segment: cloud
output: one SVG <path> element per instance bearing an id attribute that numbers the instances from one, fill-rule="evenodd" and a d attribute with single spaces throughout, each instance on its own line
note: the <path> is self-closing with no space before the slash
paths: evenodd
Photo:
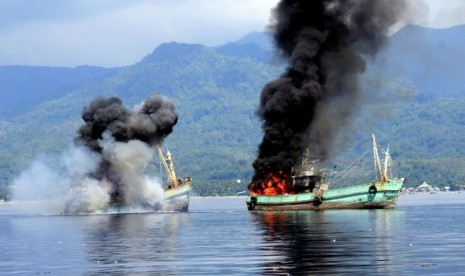
<path id="1" fill-rule="evenodd" d="M 445 1 L 429 0 L 425 0 L 429 8 L 429 12 L 428 21 L 421 25 L 428 26 L 433 26 L 437 28 L 445 28 L 457 25 L 464 24 L 465 20 L 464 14 L 465 14 L 465 0 L 449 0 Z"/>
<path id="2" fill-rule="evenodd" d="M 218 45 L 241 37 L 251 31 L 262 31 L 268 22 L 271 9 L 277 1 L 261 0 L 221 0 L 127 1 L 42 1 L 26 1 L 10 2 L 11 6 L 4 13 L 14 14 L 24 10 L 18 17 L 9 16 L 0 21 L 0 30 L 3 34 L 0 38 L 0 64 L 7 65 L 13 64 L 36 65 L 71 66 L 86 64 L 90 65 L 115 66 L 128 65 L 136 62 L 149 53 L 161 43 L 173 41 L 211 45 Z M 62 3 L 54 7 L 51 3 Z M 38 13 L 30 13 L 34 9 Z"/>
<path id="3" fill-rule="evenodd" d="M 60 66 L 97 65 L 109 67 L 129 65 L 139 61 L 161 43 L 174 41 L 189 43 L 198 43 L 210 46 L 217 45 L 238 39 L 250 32 L 264 30 L 269 21 L 271 9 L 277 4 L 278 0 L 160 0 L 156 1 L 144 0 L 66 0 L 1 0 L 0 6 L 0 65 L 37 65 Z M 434 0 L 425 0 L 426 6 L 422 5 L 423 0 L 410 0 L 410 4 L 417 6 L 415 18 L 408 23 L 442 28 L 464 23 L 465 0 L 438 1 Z"/>

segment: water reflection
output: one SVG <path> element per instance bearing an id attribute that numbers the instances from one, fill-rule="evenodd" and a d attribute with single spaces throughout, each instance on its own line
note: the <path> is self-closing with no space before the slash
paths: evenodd
<path id="1" fill-rule="evenodd" d="M 311 273 L 338 274 L 353 273 L 360 274 L 360 272 L 389 274 L 398 272 L 395 263 L 399 258 L 393 250 L 391 243 L 394 234 L 393 227 L 403 222 L 403 212 L 395 210 L 344 210 L 332 211 L 328 210 L 323 212 L 303 211 L 273 212 L 252 212 L 253 219 L 263 231 L 263 237 L 264 241 L 260 249 L 269 261 L 263 265 L 263 274 L 277 274 L 284 273 L 292 275 L 298 275 Z"/>
<path id="2" fill-rule="evenodd" d="M 185 222 L 187 217 L 180 214 L 124 214 L 126 215 L 104 216 L 99 216 L 91 217 L 86 228 L 86 245 L 87 255 L 90 262 L 95 265 L 96 272 L 115 273 L 120 273 L 121 275 L 136 274 L 140 271 L 172 274 L 176 274 L 175 262 L 178 258 L 178 253 L 179 225 Z"/>

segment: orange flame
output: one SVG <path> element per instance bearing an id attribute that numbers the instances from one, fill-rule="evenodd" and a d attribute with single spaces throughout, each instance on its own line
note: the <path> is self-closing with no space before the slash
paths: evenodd
<path id="1" fill-rule="evenodd" d="M 294 193 L 290 184 L 290 177 L 282 171 L 274 172 L 270 172 L 261 180 L 254 181 L 250 184 L 249 189 L 251 195 L 275 195 L 290 194 Z"/>

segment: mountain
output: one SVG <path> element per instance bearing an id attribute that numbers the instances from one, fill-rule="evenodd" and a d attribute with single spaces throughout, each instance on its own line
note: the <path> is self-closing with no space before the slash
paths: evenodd
<path id="1" fill-rule="evenodd" d="M 100 77 L 108 76 L 117 70 L 116 68 L 109 69 L 100 67 L 88 66 L 81 66 L 74 68 L 19 66 L 0 66 L 0 117 L 8 117 L 19 114 L 39 103 L 59 97 L 67 93 L 78 86 L 88 81 L 94 80 Z"/>
<path id="2" fill-rule="evenodd" d="M 271 38 L 268 33 L 258 32 L 253 32 L 236 41 L 227 43 L 213 48 L 219 53 L 225 55 L 236 57 L 247 57 L 255 59 L 261 62 L 268 62 L 271 60 L 273 49 Z"/>
<path id="3" fill-rule="evenodd" d="M 258 94 L 265 83 L 276 76 L 281 69 L 249 58 L 240 58 L 220 54 L 213 49 L 202 45 L 175 43 L 167 43 L 159 46 L 150 54 L 134 65 L 121 68 L 104 78 L 86 83 L 56 98 L 41 102 L 25 112 L 1 122 L 0 138 L 4 141 L 0 144 L 0 173 L 8 182 L 31 163 L 38 154 L 59 155 L 71 145 L 77 129 L 82 123 L 80 118 L 82 108 L 99 96 L 119 96 L 127 107 L 131 107 L 139 103 L 154 91 L 158 91 L 173 101 L 179 114 L 179 121 L 171 135 L 166 139 L 166 143 L 176 160 L 180 173 L 190 175 L 200 184 L 205 180 L 214 181 L 249 179 L 255 150 L 261 134 L 260 123 L 254 113 L 258 100 Z"/>
<path id="4" fill-rule="evenodd" d="M 446 97 L 455 97 L 463 95 L 463 88 L 465 85 L 465 51 L 463 51 L 465 44 L 465 25 L 460 25 L 445 29 L 435 29 L 409 25 L 403 28 L 391 37 L 388 47 L 383 51 L 372 65 L 371 70 L 379 72 L 381 74 L 395 78 L 407 80 L 413 84 L 420 93 L 419 100 L 425 100 L 433 98 Z"/>
<path id="5" fill-rule="evenodd" d="M 266 32 L 250 32 L 250 33 L 246 35 L 238 40 L 234 42 L 231 43 L 234 44 L 253 44 L 262 49 L 266 51 L 271 53 L 273 50 L 273 42 L 271 36 L 271 34 Z"/>
<path id="6" fill-rule="evenodd" d="M 270 63 L 273 57 L 266 33 L 254 33 L 242 39 L 216 47 L 172 42 L 160 45 L 151 53 L 133 65 L 120 68 L 82 68 L 2 67 L 6 72 L 0 74 L 16 76 L 15 81 L 2 87 L 2 105 L 11 108 L 7 116 L 0 116 L 0 186 L 6 186 L 37 157 L 56 161 L 72 143 L 77 130 L 82 123 L 81 110 L 98 96 L 119 96 L 127 107 L 131 107 L 139 103 L 155 90 L 173 100 L 179 114 L 179 121 L 165 143 L 173 154 L 180 174 L 194 178 L 194 189 L 199 195 L 232 194 L 245 189 L 252 173 L 252 164 L 262 135 L 260 122 L 255 113 L 262 87 L 281 73 L 285 64 Z M 360 105 L 361 115 L 355 120 L 353 129 L 344 136 L 352 138 L 342 142 L 350 154 L 340 156 L 340 160 L 347 163 L 363 151 L 362 145 L 369 141 L 370 134 L 375 132 L 381 145 L 390 144 L 399 174 L 409 179 L 408 185 L 415 185 L 425 180 L 436 185 L 460 185 L 464 179 L 465 151 L 464 95 L 461 55 L 456 49 L 465 49 L 465 30 L 463 25 L 441 31 L 412 26 L 407 26 L 391 37 L 389 44 L 376 60 L 370 61 L 363 83 L 364 105 Z M 414 41 L 428 51 L 430 60 L 434 55 L 433 63 L 429 63 L 424 53 L 413 46 Z M 23 83 L 24 79 L 36 80 L 34 85 Z M 154 158 L 151 169 L 156 170 L 158 166 Z M 243 180 L 239 185 L 237 179 Z"/>

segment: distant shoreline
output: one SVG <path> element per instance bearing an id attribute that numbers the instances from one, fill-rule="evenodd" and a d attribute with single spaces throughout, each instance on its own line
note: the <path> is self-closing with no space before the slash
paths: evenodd
<path id="1" fill-rule="evenodd" d="M 398 200 L 398 206 L 420 204 L 418 205 L 431 203 L 438 204 L 456 204 L 465 203 L 465 192 L 450 192 L 440 191 L 442 192 L 428 193 L 400 193 Z M 35 200 L 19 201 L 15 200 L 11 201 L 0 201 L 0 206 L 19 203 L 24 204 L 47 203 L 52 203 L 57 204 L 64 203 L 64 201 L 55 199 L 53 200 Z M 191 200 L 199 200 L 232 199 L 245 200 L 248 196 L 240 195 L 232 195 L 228 196 L 191 196 Z"/>
<path id="2" fill-rule="evenodd" d="M 398 201 L 397 206 L 425 205 L 431 205 L 429 204 L 438 205 L 465 204 L 465 193 L 461 192 L 436 192 L 434 193 L 400 193 Z"/>

